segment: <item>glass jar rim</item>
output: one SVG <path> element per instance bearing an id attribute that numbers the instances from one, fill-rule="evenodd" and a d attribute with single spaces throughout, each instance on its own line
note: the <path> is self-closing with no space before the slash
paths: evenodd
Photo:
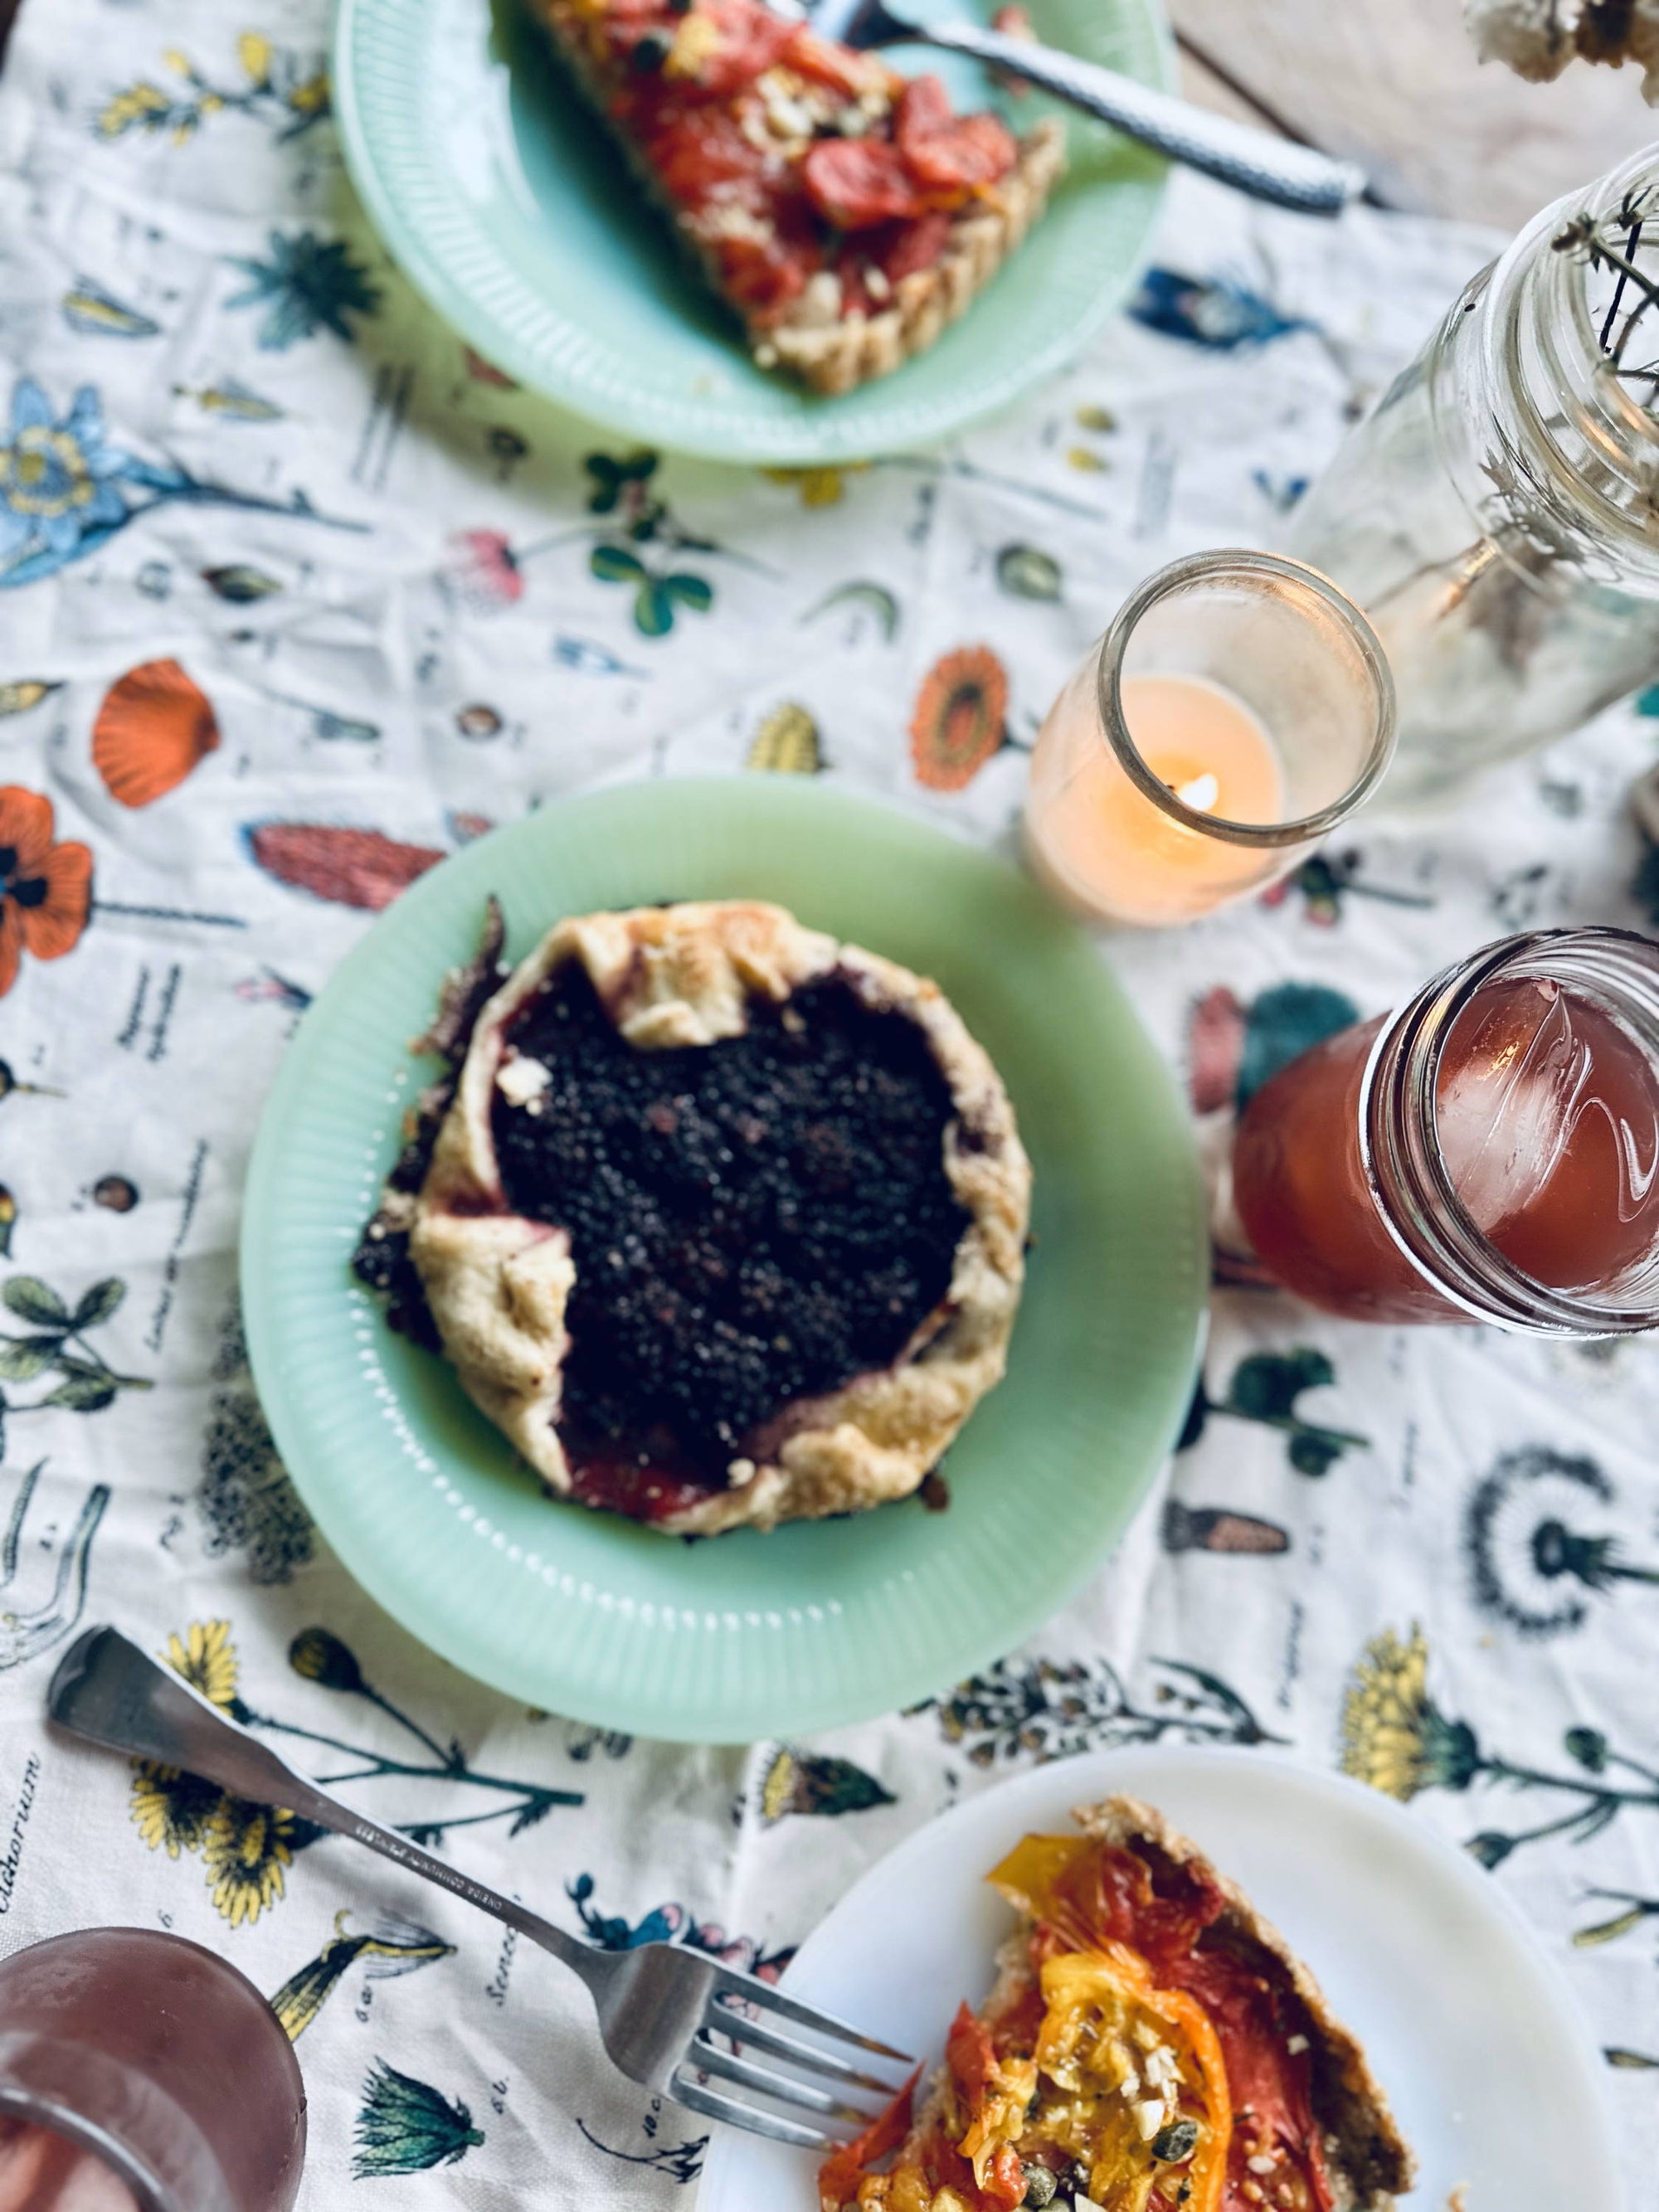
<path id="1" fill-rule="evenodd" d="M 143 2212 L 179 2212 L 175 2199 L 149 2167 L 119 2136 L 89 2120 L 51 2094 L 11 2084 L 0 2084 L 0 2115 L 27 2122 L 61 2137 L 95 2157 L 124 2184 Z"/>
<path id="2" fill-rule="evenodd" d="M 1305 563 L 1254 549 L 1222 549 L 1186 556 L 1153 573 L 1122 603 L 1101 640 L 1097 659 L 1096 699 L 1102 733 L 1126 774 L 1147 799 L 1170 819 L 1201 836 L 1239 846 L 1269 851 L 1314 843 L 1346 820 L 1375 790 L 1392 762 L 1395 734 L 1395 697 L 1392 672 L 1382 644 L 1363 611 L 1328 576 Z M 1377 702 L 1370 744 L 1360 773 L 1341 796 L 1312 814 L 1276 823 L 1241 823 L 1189 806 L 1155 773 L 1134 744 L 1123 710 L 1121 689 L 1123 655 L 1136 626 L 1152 607 L 1197 585 L 1231 580 L 1292 585 L 1313 596 L 1346 631 L 1373 687 Z"/>
<path id="3" fill-rule="evenodd" d="M 1608 927 L 1537 931 L 1503 939 L 1447 968 L 1382 1024 L 1367 1060 L 1358 1098 L 1359 1146 L 1365 1176 L 1382 1223 L 1401 1253 L 1439 1294 L 1479 1321 L 1517 1333 L 1599 1337 L 1638 1333 L 1659 1326 L 1659 1277 L 1649 1304 L 1605 1304 L 1547 1285 L 1507 1259 L 1476 1223 L 1455 1188 L 1440 1144 L 1437 1102 L 1439 1067 L 1457 1021 L 1482 988 L 1506 974 L 1520 976 L 1577 964 L 1579 955 L 1601 956 L 1611 971 L 1623 964 L 1630 972 L 1588 977 L 1580 988 L 1634 1000 L 1640 963 L 1659 1027 L 1659 943 L 1638 933 Z"/>

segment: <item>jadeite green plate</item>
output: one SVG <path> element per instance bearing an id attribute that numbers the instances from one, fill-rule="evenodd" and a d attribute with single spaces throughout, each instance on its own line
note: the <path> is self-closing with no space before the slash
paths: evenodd
<path id="1" fill-rule="evenodd" d="M 1000 408 L 1070 362 L 1119 302 L 1136 267 L 1162 191 L 1163 161 L 1086 118 L 1069 117 L 1070 167 L 1045 218 L 963 319 L 917 362 L 840 400 L 817 399 L 757 370 L 592 120 L 557 76 L 522 1 L 338 0 L 333 70 L 343 146 L 356 188 L 391 252 L 430 302 L 484 356 L 518 380 L 615 433 L 653 445 L 758 465 L 858 459 L 939 439 Z M 1158 0 L 1032 0 L 1041 37 L 1152 82 L 1170 82 L 1170 51 Z M 960 102 L 982 106 L 992 96 L 975 65 L 915 46 L 895 53 L 898 67 L 937 69 Z M 926 0 L 939 14 L 989 14 L 982 0 Z M 1036 107 L 1030 99 L 1009 110 L 1017 128 Z"/>
<path id="2" fill-rule="evenodd" d="M 242 1249 L 243 1291 L 255 1376 L 283 1460 L 327 1538 L 362 1585 L 407 1629 L 463 1669 L 527 1702 L 597 1724 L 668 1739 L 738 1742 L 843 1724 L 915 1702 L 1012 1647 L 1060 1603 L 1117 1539 L 1170 1447 L 1189 1397 L 1204 1313 L 1208 1267 L 1200 1180 L 1177 1091 L 1093 946 L 1014 870 L 902 815 L 803 780 L 748 777 L 632 784 L 556 805 L 469 847 L 407 890 L 347 959 L 302 1022 L 265 1110 L 250 1172 Z M 1008 1370 L 946 1457 L 950 1509 L 934 1514 L 914 1499 L 863 1516 L 688 1544 L 549 1498 L 438 1360 L 394 1335 L 349 1272 L 349 1255 L 399 1143 L 399 1116 L 428 1072 L 405 1048 L 428 1021 L 442 972 L 471 954 L 489 891 L 501 898 L 515 958 L 564 913 L 669 899 L 754 895 L 938 978 L 1004 1073 L 1035 1167 L 1034 1249 Z"/>

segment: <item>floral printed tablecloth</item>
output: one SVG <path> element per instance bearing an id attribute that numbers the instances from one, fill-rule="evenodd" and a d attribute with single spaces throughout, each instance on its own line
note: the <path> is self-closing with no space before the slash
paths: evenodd
<path id="1" fill-rule="evenodd" d="M 1204 1387 L 1174 1466 L 1115 1560 L 1027 1647 L 912 1712 L 821 1740 L 699 1753 L 635 1742 L 509 1704 L 453 1674 L 373 1610 L 328 1557 L 276 1459 L 249 1378 L 233 1291 L 239 1194 L 260 1103 L 301 1011 L 373 916 L 419 872 L 488 827 L 595 781 L 676 772 L 816 774 L 1006 847 L 1045 702 L 1125 588 L 1155 563 L 1204 544 L 1262 542 L 1491 243 L 1465 231 L 1363 213 L 1322 228 L 1180 179 L 1134 305 L 1066 380 L 954 448 L 854 470 L 757 474 L 621 450 L 514 387 L 432 319 L 390 267 L 343 185 L 330 110 L 323 0 L 276 0 L 246 22 L 207 0 L 28 0 L 0 89 L 0 1944 L 108 1919 L 172 1927 L 222 1949 L 271 1995 L 299 2047 L 313 2118 L 306 2203 L 682 2204 L 701 2165 L 702 2131 L 619 2082 L 592 2048 L 576 1985 L 449 1900 L 215 1790 L 49 1743 L 40 1715 L 53 1656 L 80 1620 L 112 1617 L 321 1774 L 607 1945 L 669 1937 L 771 1972 L 859 1872 L 943 1805 L 1033 1759 L 1158 1738 L 1271 1744 L 1363 1776 L 1477 1854 L 1571 1974 L 1608 2058 L 1636 2203 L 1649 2203 L 1658 2145 L 1659 1537 L 1652 1474 L 1654 1346 L 1566 1346 L 1335 1326 L 1271 1293 L 1219 1292 Z M 1488 938 L 1534 922 L 1659 921 L 1659 866 L 1624 803 L 1654 750 L 1650 699 L 1493 783 L 1465 814 L 1410 833 L 1364 823 L 1268 901 L 1182 933 L 1116 942 L 1110 952 L 1210 1127 L 1287 1054 Z"/>

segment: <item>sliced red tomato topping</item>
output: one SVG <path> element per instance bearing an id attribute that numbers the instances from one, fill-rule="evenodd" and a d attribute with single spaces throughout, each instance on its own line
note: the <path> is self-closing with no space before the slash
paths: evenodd
<path id="1" fill-rule="evenodd" d="M 786 61 L 801 75 L 854 99 L 868 85 L 881 81 L 879 67 L 868 57 L 857 54 L 847 47 L 822 39 L 805 27 L 797 29 L 789 44 Z"/>
<path id="2" fill-rule="evenodd" d="M 807 196 L 821 216 L 837 228 L 861 231 L 892 220 L 912 216 L 921 211 L 921 202 L 896 148 L 880 140 L 827 139 L 815 143 L 806 154 L 801 172 Z"/>
<path id="3" fill-rule="evenodd" d="M 822 256 L 815 240 L 793 244 L 781 234 L 769 239 L 735 238 L 720 241 L 717 249 L 722 277 L 730 296 L 764 319 L 775 319 L 802 292 L 809 276 L 821 264 Z"/>
<path id="4" fill-rule="evenodd" d="M 1110 1942 L 1127 1946 L 1145 1958 L 1155 1984 L 1194 1998 L 1212 2021 L 1222 2055 L 1232 2106 L 1241 2123 L 1234 2133 L 1223 2212 L 1246 2212 L 1255 2201 L 1245 2195 L 1250 2141 L 1279 2157 L 1302 2183 L 1308 2212 L 1331 2212 L 1334 2202 L 1312 2107 L 1310 2052 L 1288 2048 L 1300 2018 L 1283 1990 L 1224 1948 L 1201 1948 L 1205 1932 L 1225 1909 L 1225 1896 L 1212 1877 L 1186 1866 L 1168 1869 L 1156 1887 L 1147 1862 L 1132 1851 L 1076 1838 L 1027 1837 L 994 1875 L 1007 1893 L 1024 1897 L 1037 1917 L 1033 1954 L 1040 1959 L 1055 1948 L 1091 1951 Z"/>
<path id="5" fill-rule="evenodd" d="M 960 2005 L 947 2037 L 945 2060 L 969 2111 L 975 2111 L 984 2101 L 989 2073 L 997 2061 L 989 2032 L 964 2002 Z"/>
<path id="6" fill-rule="evenodd" d="M 899 2147 L 910 2130 L 914 2093 L 920 2073 L 919 2068 L 877 2119 L 850 2142 L 833 2152 L 820 2169 L 818 2179 L 820 2199 L 825 2205 L 838 2208 L 853 2201 L 866 2172 Z"/>
<path id="7" fill-rule="evenodd" d="M 914 221 L 896 227 L 893 237 L 874 255 L 886 276 L 894 284 L 908 275 L 932 266 L 940 258 L 949 240 L 953 221 L 948 213 L 934 209 L 918 216 Z"/>
<path id="8" fill-rule="evenodd" d="M 720 43 L 699 60 L 694 77 L 682 82 L 708 97 L 724 97 L 741 89 L 783 59 L 797 34 L 797 27 L 757 0 L 702 0 L 697 13 L 712 21 Z"/>
<path id="9" fill-rule="evenodd" d="M 979 2191 L 981 2204 L 998 2212 L 1012 2212 L 1024 2202 L 1028 2185 L 1022 2160 L 1012 2144 L 1003 2144 L 996 2150 L 989 2164 L 985 2182 Z"/>
<path id="10" fill-rule="evenodd" d="M 756 158 L 733 118 L 725 111 L 713 108 L 665 112 L 644 128 L 643 138 L 647 155 L 669 194 L 681 205 L 696 206 L 709 198 L 714 186 L 735 185 L 755 177 Z M 757 204 L 764 204 L 763 190 L 757 185 L 752 196 Z M 740 196 L 746 203 L 751 196 L 747 191 Z"/>
<path id="11" fill-rule="evenodd" d="M 993 183 L 1009 172 L 1018 155 L 1014 137 L 995 116 L 982 112 L 958 118 L 953 114 L 945 87 L 938 77 L 926 74 L 908 83 L 899 102 L 895 121 L 895 141 L 908 171 L 920 185 L 933 191 L 962 191 Z"/>

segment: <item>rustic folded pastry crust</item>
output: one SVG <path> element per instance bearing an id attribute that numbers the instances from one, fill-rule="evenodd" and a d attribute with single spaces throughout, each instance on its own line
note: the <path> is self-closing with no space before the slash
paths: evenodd
<path id="1" fill-rule="evenodd" d="M 563 1320 L 576 1273 L 567 1234 L 507 1210 L 492 1134 L 491 1106 L 514 1017 L 567 962 L 581 962 L 617 1031 L 639 1050 L 708 1045 L 744 1031 L 751 998 L 784 1001 L 800 986 L 834 972 L 872 1008 L 903 1013 L 921 1028 L 956 1107 L 945 1141 L 945 1172 L 969 1219 L 957 1248 L 948 1295 L 892 1367 L 857 1376 L 830 1395 L 793 1405 L 751 1443 L 753 1474 L 651 1525 L 672 1534 L 698 1534 L 862 1510 L 913 1492 L 1003 1370 L 1021 1288 L 1031 1174 L 997 1072 L 936 984 L 879 957 L 805 928 L 776 905 L 726 901 L 594 914 L 560 922 L 490 1000 L 479 1018 L 416 1204 L 410 1247 L 446 1351 L 470 1395 L 556 1493 L 568 1495 L 574 1480 L 556 1425 L 568 1340 Z"/>

